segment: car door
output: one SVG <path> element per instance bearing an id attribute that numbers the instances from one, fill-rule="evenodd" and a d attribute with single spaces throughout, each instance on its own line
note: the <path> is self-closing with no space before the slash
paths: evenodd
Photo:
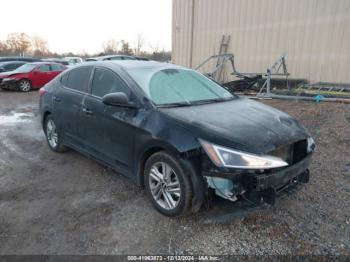
<path id="1" fill-rule="evenodd" d="M 41 87 L 45 85 L 46 83 L 50 81 L 51 73 L 51 69 L 49 64 L 42 64 L 34 69 L 30 75 L 31 80 L 33 88 L 34 87 Z"/>
<path id="2" fill-rule="evenodd" d="M 50 67 L 51 73 L 51 77 L 50 81 L 51 80 L 61 73 L 64 69 L 64 66 L 59 64 L 51 64 Z"/>
<path id="3" fill-rule="evenodd" d="M 78 132 L 82 119 L 82 103 L 84 98 L 88 92 L 88 87 L 92 70 L 92 66 L 84 66 L 68 71 L 60 77 L 61 84 L 55 91 L 53 99 L 54 109 L 54 117 L 62 133 L 63 131 L 64 139 L 70 144 L 79 148 L 84 148 L 85 137 L 80 136 Z"/>
<path id="4" fill-rule="evenodd" d="M 88 145 L 91 151 L 94 155 L 125 173 L 128 174 L 130 170 L 130 160 L 132 159 L 134 144 L 134 127 L 133 123 L 137 110 L 133 108 L 105 105 L 102 101 L 102 97 L 107 94 L 117 92 L 124 92 L 131 101 L 137 100 L 132 91 L 122 79 L 114 72 L 102 67 L 97 67 L 94 71 L 91 83 L 90 95 L 85 98 L 83 102 L 83 110 L 85 114 L 83 122 L 84 124 L 80 130 L 80 135 L 88 138 Z"/>
<path id="5" fill-rule="evenodd" d="M 51 71 L 50 65 L 48 64 L 44 64 L 34 69 L 34 70 L 32 74 L 32 83 L 33 87 L 41 87 L 45 85 L 46 83 L 50 81 Z"/>

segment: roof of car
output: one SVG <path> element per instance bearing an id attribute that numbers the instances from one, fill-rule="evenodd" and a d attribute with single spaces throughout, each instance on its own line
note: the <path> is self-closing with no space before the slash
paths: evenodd
<path id="1" fill-rule="evenodd" d="M 105 63 L 111 63 L 116 64 L 120 66 L 125 69 L 142 68 L 165 68 L 163 67 L 172 68 L 184 68 L 180 66 L 173 64 L 161 62 L 152 61 L 134 60 L 113 60 L 111 61 L 102 61 Z"/>
<path id="2" fill-rule="evenodd" d="M 97 60 L 103 60 L 114 57 L 128 57 L 133 58 L 133 56 L 127 55 L 107 55 L 103 56 L 93 57 L 87 59 L 87 60 L 91 59 L 92 61 L 92 59 Z"/>
<path id="3" fill-rule="evenodd" d="M 0 61 L 4 61 L 2 62 L 9 61 L 26 61 L 31 62 L 38 61 L 42 61 L 41 59 L 33 57 L 28 57 L 12 56 L 7 56 L 3 57 L 0 57 Z"/>
<path id="4" fill-rule="evenodd" d="M 178 65 L 162 62 L 151 61 L 133 60 L 105 60 L 103 61 L 91 61 L 87 63 L 83 63 L 77 67 L 80 67 L 89 65 L 98 66 L 104 66 L 112 68 L 114 67 L 118 67 L 123 69 L 127 71 L 129 69 L 140 68 L 159 69 L 163 68 L 186 69 L 183 67 Z"/>
<path id="5" fill-rule="evenodd" d="M 26 64 L 30 64 L 35 65 L 48 64 L 55 64 L 62 65 L 60 63 L 49 61 L 45 61 L 41 62 L 30 62 Z"/>
<path id="6" fill-rule="evenodd" d="M 66 72 L 71 72 L 69 71 L 74 70 L 81 67 L 92 66 L 103 66 L 112 69 L 120 68 L 126 71 L 130 69 L 144 68 L 145 69 L 153 69 L 157 71 L 157 69 L 161 70 L 162 69 L 187 69 L 187 68 L 177 65 L 169 63 L 152 61 L 132 60 L 107 60 L 103 61 L 91 61 L 84 63 L 82 63 L 74 67 L 68 69 Z"/>
<path id="7" fill-rule="evenodd" d="M 23 61 L 9 61 L 1 62 L 0 60 L 0 65 L 15 64 L 25 64 L 29 62 Z"/>

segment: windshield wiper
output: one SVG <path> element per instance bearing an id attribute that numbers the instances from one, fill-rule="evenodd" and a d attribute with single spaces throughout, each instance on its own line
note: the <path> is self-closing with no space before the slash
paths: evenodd
<path id="1" fill-rule="evenodd" d="M 192 104 L 188 102 L 176 102 L 178 103 L 174 103 L 162 104 L 156 106 L 159 107 L 164 108 L 169 107 L 180 107 L 189 106 Z"/>
<path id="2" fill-rule="evenodd" d="M 200 104 L 204 104 L 211 103 L 220 102 L 229 101 L 234 99 L 234 97 L 230 97 L 228 98 L 220 98 L 208 99 L 204 100 L 192 101 L 191 104 L 196 104 L 196 105 Z"/>

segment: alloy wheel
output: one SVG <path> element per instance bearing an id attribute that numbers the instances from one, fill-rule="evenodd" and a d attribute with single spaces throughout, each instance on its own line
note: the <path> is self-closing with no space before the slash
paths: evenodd
<path id="1" fill-rule="evenodd" d="M 49 143 L 52 148 L 56 148 L 58 144 L 58 135 L 56 127 L 54 122 L 50 119 L 47 121 L 46 130 L 46 135 Z"/>
<path id="2" fill-rule="evenodd" d="M 30 82 L 25 80 L 22 80 L 19 84 L 19 88 L 22 92 L 26 92 L 30 91 L 31 87 Z"/>
<path id="3" fill-rule="evenodd" d="M 175 209 L 179 203 L 181 198 L 181 190 L 180 183 L 178 177 L 175 172 L 170 165 L 164 162 L 159 162 L 154 164 L 150 170 L 149 177 L 149 183 L 152 196 L 158 205 L 165 209 L 170 210 Z"/>

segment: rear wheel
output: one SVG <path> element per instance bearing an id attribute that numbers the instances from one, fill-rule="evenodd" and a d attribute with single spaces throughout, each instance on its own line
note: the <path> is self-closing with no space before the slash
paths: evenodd
<path id="1" fill-rule="evenodd" d="M 50 115 L 48 116 L 47 116 L 45 120 L 45 124 L 44 128 L 47 141 L 50 149 L 55 152 L 62 152 L 67 150 L 68 148 L 62 144 L 61 137 L 61 136 L 59 133 L 55 123 L 52 117 Z"/>
<path id="2" fill-rule="evenodd" d="M 167 216 L 172 217 L 184 216 L 189 213 L 192 195 L 192 189 L 189 177 L 185 173 L 179 162 L 176 158 L 165 152 L 158 152 L 150 157 L 146 162 L 145 171 L 145 187 L 152 203 L 159 212 Z"/>
<path id="3" fill-rule="evenodd" d="M 31 89 L 31 84 L 28 80 L 22 79 L 24 80 L 20 80 L 18 84 L 18 87 L 19 91 L 24 92 L 29 92 Z"/>

